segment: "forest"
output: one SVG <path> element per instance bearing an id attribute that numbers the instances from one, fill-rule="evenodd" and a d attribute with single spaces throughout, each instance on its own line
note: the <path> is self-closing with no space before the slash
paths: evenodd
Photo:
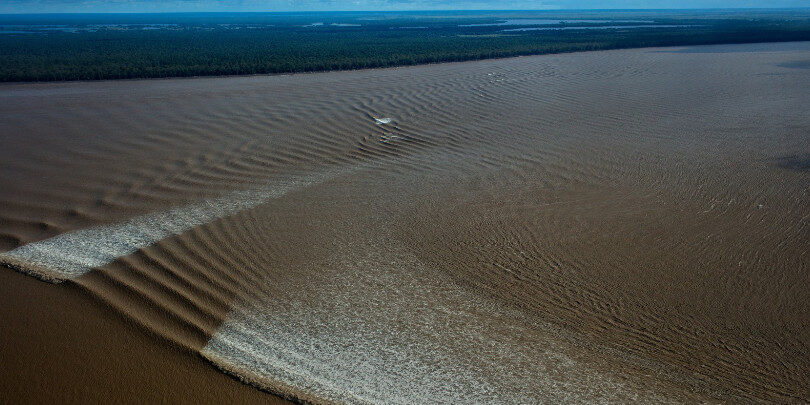
<path id="1" fill-rule="evenodd" d="M 0 82 L 93 80 L 284 73 L 369 68 L 566 52 L 644 47 L 810 40 L 810 10 L 761 10 L 755 11 L 713 10 L 685 12 L 660 11 L 582 12 L 422 12 L 378 13 L 241 13 L 0 15 Z"/>

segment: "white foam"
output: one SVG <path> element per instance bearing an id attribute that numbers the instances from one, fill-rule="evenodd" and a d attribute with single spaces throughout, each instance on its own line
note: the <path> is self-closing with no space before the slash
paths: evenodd
<path id="1" fill-rule="evenodd" d="M 374 118 L 377 125 L 382 125 L 389 124 L 392 122 L 392 118 L 376 118 L 376 117 Z"/>
<path id="2" fill-rule="evenodd" d="M 246 380 L 272 390 L 316 402 L 401 404 L 422 403 L 467 403 L 618 402 L 638 399 L 637 392 L 618 379 L 584 366 L 565 354 L 571 343 L 555 327 L 526 322 L 521 313 L 500 307 L 485 298 L 465 291 L 392 244 L 390 239 L 347 240 L 353 252 L 342 252 L 339 246 L 330 246 L 334 256 L 296 272 L 307 276 L 294 281 L 285 277 L 269 280 L 262 298 L 239 302 L 202 351 L 204 356 L 222 368 Z M 660 398 L 641 398 L 660 403 Z"/>
<path id="3" fill-rule="evenodd" d="M 10 251 L 0 254 L 0 261 L 8 261 L 20 270 L 51 282 L 58 282 L 84 274 L 94 268 L 107 264 L 120 257 L 133 253 L 139 249 L 153 244 L 164 238 L 181 233 L 195 227 L 258 205 L 270 199 L 277 198 L 287 193 L 324 179 L 325 175 L 319 175 L 275 182 L 256 189 L 232 192 L 224 196 L 161 212 L 156 212 L 132 218 L 121 223 L 85 229 L 66 233 L 38 242 L 27 244 Z"/>

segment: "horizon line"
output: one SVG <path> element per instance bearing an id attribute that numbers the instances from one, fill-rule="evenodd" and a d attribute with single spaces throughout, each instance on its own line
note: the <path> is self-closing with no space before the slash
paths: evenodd
<path id="1" fill-rule="evenodd" d="M 715 11 L 792 10 L 810 10 L 810 5 L 801 7 L 725 7 L 703 8 L 616 8 L 594 9 L 559 8 L 525 9 L 431 9 L 409 10 L 316 10 L 234 11 L 126 11 L 106 12 L 102 11 L 50 12 L 20 12 L 0 13 L 0 16 L 17 15 L 80 15 L 84 14 L 105 15 L 159 14 L 263 14 L 316 13 L 412 13 L 435 12 L 621 12 L 644 11 Z"/>

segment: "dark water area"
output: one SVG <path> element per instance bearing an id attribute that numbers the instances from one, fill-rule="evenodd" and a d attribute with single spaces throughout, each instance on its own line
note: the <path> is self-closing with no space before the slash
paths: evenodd
<path id="1" fill-rule="evenodd" d="M 617 29 L 628 29 L 651 28 L 684 28 L 693 27 L 693 25 L 667 25 L 647 24 L 645 25 L 619 25 L 597 26 L 585 26 L 563 27 L 527 27 L 512 29 L 506 29 L 502 31 L 505 32 L 539 31 L 554 30 L 594 30 Z"/>
<path id="2" fill-rule="evenodd" d="M 566 20 L 560 19 L 509 19 L 493 23 L 471 24 L 459 25 L 463 27 L 490 26 L 513 26 L 536 25 L 576 24 L 588 23 L 589 24 L 620 23 L 651 23 L 654 21 L 646 20 L 608 20 L 586 19 L 570 19 Z"/>
<path id="3" fill-rule="evenodd" d="M 798 61 L 793 61 L 779 64 L 778 66 L 782 67 L 798 69 L 810 69 L 810 60 L 796 60 Z"/>
<path id="4" fill-rule="evenodd" d="M 798 171 L 803 172 L 810 172 L 810 152 L 805 154 L 801 154 L 785 156 L 777 159 L 777 166 L 786 169 Z"/>

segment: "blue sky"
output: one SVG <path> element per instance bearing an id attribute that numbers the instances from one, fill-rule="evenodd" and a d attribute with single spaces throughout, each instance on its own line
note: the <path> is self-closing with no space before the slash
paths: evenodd
<path id="1" fill-rule="evenodd" d="M 361 10 L 432 10 L 455 9 L 594 9 L 709 8 L 741 8 L 764 7 L 771 8 L 810 7 L 810 0 L 608 0 L 604 1 L 584 0 L 523 0 L 513 1 L 491 0 L 164 0 L 0 0 L 0 13 L 98 12 L 156 12 L 205 11 L 316 11 Z"/>

